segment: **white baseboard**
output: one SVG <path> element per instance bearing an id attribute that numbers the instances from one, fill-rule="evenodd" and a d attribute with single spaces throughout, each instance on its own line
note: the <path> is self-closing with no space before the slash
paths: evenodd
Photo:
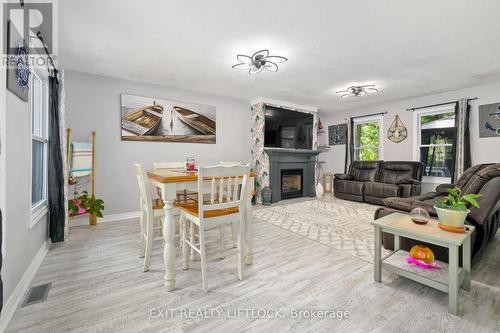
<path id="1" fill-rule="evenodd" d="M 139 218 L 140 212 L 138 211 L 134 211 L 132 212 L 122 213 L 116 214 L 106 215 L 102 218 L 98 218 L 97 224 L 102 223 L 130 219 L 135 218 Z M 69 225 L 70 227 L 77 226 L 84 226 L 89 225 L 89 220 L 88 215 L 86 215 L 81 217 L 75 218 L 70 220 Z"/>
<path id="2" fill-rule="evenodd" d="M 16 287 L 7 301 L 4 305 L 2 311 L 0 319 L 0 332 L 4 332 L 16 310 L 22 302 L 29 287 L 36 273 L 47 253 L 50 246 L 50 240 L 45 242 L 44 242 L 42 246 L 36 255 L 33 259 L 31 263 L 24 273 Z"/>

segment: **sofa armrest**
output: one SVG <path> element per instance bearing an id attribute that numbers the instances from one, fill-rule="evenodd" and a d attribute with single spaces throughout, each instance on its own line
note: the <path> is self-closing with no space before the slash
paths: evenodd
<path id="1" fill-rule="evenodd" d="M 435 190 L 437 193 L 444 194 L 448 194 L 448 190 L 453 188 L 457 185 L 453 184 L 441 184 L 437 186 Z"/>
<path id="2" fill-rule="evenodd" d="M 352 178 L 352 176 L 348 174 L 336 173 L 335 175 L 334 173 L 334 178 L 342 180 L 351 180 Z"/>
<path id="3" fill-rule="evenodd" d="M 422 182 L 418 180 L 413 178 L 408 178 L 406 179 L 402 179 L 397 182 L 397 185 L 409 184 L 414 185 L 420 185 L 421 183 Z"/>

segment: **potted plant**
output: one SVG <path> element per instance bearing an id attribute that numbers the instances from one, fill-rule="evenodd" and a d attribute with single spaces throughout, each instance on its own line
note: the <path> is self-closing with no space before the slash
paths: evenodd
<path id="1" fill-rule="evenodd" d="M 83 213 L 88 213 L 96 216 L 102 218 L 103 214 L 102 213 L 104 209 L 104 202 L 102 199 L 96 198 L 92 196 L 89 196 L 87 191 L 82 191 L 82 193 L 75 192 L 74 198 L 69 201 L 68 206 L 69 211 L 71 216 L 81 215 Z"/>
<path id="2" fill-rule="evenodd" d="M 437 213 L 439 220 L 442 225 L 457 228 L 463 228 L 465 220 L 469 212 L 468 205 L 478 208 L 480 207 L 477 200 L 482 194 L 473 194 L 461 195 L 461 190 L 457 186 L 448 190 L 448 195 L 442 199 L 438 201 L 434 207 Z"/>

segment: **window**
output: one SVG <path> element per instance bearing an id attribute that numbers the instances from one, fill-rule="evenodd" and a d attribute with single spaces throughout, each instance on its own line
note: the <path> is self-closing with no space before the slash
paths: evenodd
<path id="1" fill-rule="evenodd" d="M 439 177 L 439 182 L 451 177 L 454 166 L 454 142 L 455 118 L 454 105 L 447 105 L 447 106 L 425 110 L 416 113 L 417 143 L 416 154 L 417 160 L 421 161 L 424 165 L 424 177 Z"/>
<path id="2" fill-rule="evenodd" d="M 31 90 L 32 140 L 31 171 L 31 205 L 32 209 L 36 208 L 45 204 L 47 197 L 47 154 L 48 132 L 47 124 L 48 96 L 48 91 L 45 78 L 36 70 L 32 70 L 31 83 Z"/>
<path id="3" fill-rule="evenodd" d="M 355 119 L 353 127 L 354 135 L 354 151 L 353 160 L 377 160 L 382 159 L 382 146 L 380 133 L 382 132 L 382 117 L 366 117 Z"/>

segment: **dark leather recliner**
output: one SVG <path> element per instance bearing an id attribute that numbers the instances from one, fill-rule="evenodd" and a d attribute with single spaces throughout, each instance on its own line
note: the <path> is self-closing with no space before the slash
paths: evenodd
<path id="1" fill-rule="evenodd" d="M 500 163 L 495 164 L 480 164 L 472 167 L 466 170 L 455 184 L 442 184 L 437 187 L 435 192 L 431 192 L 420 196 L 416 196 L 408 198 L 390 198 L 383 200 L 387 207 L 382 207 L 377 210 L 375 214 L 375 219 L 397 212 L 408 214 L 413 208 L 420 207 L 426 209 L 432 217 L 438 217 L 433 207 L 437 201 L 448 194 L 448 189 L 457 186 L 462 190 L 462 194 L 478 193 L 482 195 L 478 200 L 481 208 L 469 207 L 470 211 L 467 218 L 466 223 L 475 227 L 475 231 L 472 237 L 472 255 L 473 257 L 480 253 L 489 242 L 494 239 L 496 232 L 500 225 Z M 432 249 L 437 259 L 444 261 L 448 261 L 448 254 L 447 249 L 429 244 L 425 244 Z M 408 250 L 414 245 L 424 243 L 404 238 L 401 238 L 400 245 L 402 249 Z M 389 234 L 383 234 L 382 241 L 385 248 L 393 250 L 393 236 Z"/>
<path id="2" fill-rule="evenodd" d="M 371 203 L 379 205 L 384 205 L 383 199 L 390 197 L 407 197 L 420 194 L 421 188 L 420 183 L 422 176 L 423 164 L 419 162 L 407 161 L 352 161 L 348 174 L 335 174 L 334 189 L 334 193 L 337 198 Z"/>

